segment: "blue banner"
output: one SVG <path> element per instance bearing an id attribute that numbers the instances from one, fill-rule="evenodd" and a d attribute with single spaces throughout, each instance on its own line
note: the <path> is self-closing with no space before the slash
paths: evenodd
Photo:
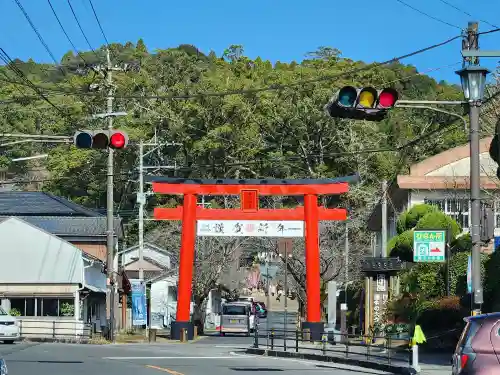
<path id="1" fill-rule="evenodd" d="M 146 291 L 146 285 L 143 280 L 134 280 L 130 280 L 132 293 L 132 326 L 141 326 L 147 324 L 147 314 Z"/>
<path id="2" fill-rule="evenodd" d="M 471 255 L 468 256 L 467 276 L 467 290 L 470 295 L 472 292 L 472 264 Z"/>

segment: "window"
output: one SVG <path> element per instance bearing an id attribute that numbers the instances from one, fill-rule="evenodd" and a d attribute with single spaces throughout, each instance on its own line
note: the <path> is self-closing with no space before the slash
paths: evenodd
<path id="1" fill-rule="evenodd" d="M 226 305 L 224 306 L 223 307 L 223 315 L 247 315 L 247 310 L 246 306 L 240 305 Z"/>
<path id="2" fill-rule="evenodd" d="M 30 316 L 35 316 L 35 298 L 10 298 L 10 305 L 11 303 L 10 313 L 11 315 Z"/>
<path id="3" fill-rule="evenodd" d="M 2 316 L 8 315 L 7 312 L 0 307 L 0 316 L 1 316 L 4 315 Z"/>
<path id="4" fill-rule="evenodd" d="M 464 229 L 468 229 L 470 225 L 469 220 L 469 199 L 425 199 L 424 202 L 430 205 L 437 206 L 441 211 L 450 216 Z"/>
<path id="5" fill-rule="evenodd" d="M 11 310 L 11 315 L 30 316 L 54 316 L 52 317 L 70 316 L 74 316 L 74 299 L 50 298 L 10 298 Z"/>

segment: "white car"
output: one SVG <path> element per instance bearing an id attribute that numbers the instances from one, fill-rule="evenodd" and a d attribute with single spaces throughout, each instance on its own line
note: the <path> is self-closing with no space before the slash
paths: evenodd
<path id="1" fill-rule="evenodd" d="M 0 341 L 3 341 L 5 343 L 12 343 L 15 341 L 20 339 L 20 331 L 17 319 L 6 312 L 0 306 Z"/>

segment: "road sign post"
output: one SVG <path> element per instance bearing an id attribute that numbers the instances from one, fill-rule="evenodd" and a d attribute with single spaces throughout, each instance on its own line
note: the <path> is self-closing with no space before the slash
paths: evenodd
<path id="1" fill-rule="evenodd" d="M 415 230 L 413 238 L 413 258 L 414 262 L 446 262 L 446 230 Z"/>

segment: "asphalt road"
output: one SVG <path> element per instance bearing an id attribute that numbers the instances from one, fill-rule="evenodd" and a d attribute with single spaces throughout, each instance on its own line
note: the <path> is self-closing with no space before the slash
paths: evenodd
<path id="1" fill-rule="evenodd" d="M 226 334 L 223 338 L 217 334 L 213 334 L 203 340 L 199 341 L 200 345 L 216 345 L 220 347 L 233 348 L 248 348 L 253 342 L 255 338 L 236 334 L 232 335 Z M 262 335 L 268 330 L 275 329 L 278 334 L 283 334 L 285 327 L 285 317 L 284 312 L 268 312 L 268 319 L 259 319 L 259 329 Z M 296 326 L 296 321 L 297 313 L 293 313 L 287 312 L 286 329 L 291 337 L 293 337 Z"/>
<path id="2" fill-rule="evenodd" d="M 46 375 L 101 375 L 151 375 L 165 373 L 172 375 L 234 375 L 238 373 L 258 372 L 263 375 L 279 372 L 292 371 L 298 374 L 308 373 L 321 375 L 325 374 L 348 375 L 385 374 L 384 372 L 348 366 L 290 359 L 281 359 L 246 355 L 230 349 L 199 344 L 207 339 L 203 339 L 199 343 L 189 344 L 177 344 L 173 343 L 159 344 L 98 345 L 58 344 L 53 343 L 31 344 L 0 345 L 0 354 L 6 360 L 9 375 L 31 375 L 35 374 Z"/>

